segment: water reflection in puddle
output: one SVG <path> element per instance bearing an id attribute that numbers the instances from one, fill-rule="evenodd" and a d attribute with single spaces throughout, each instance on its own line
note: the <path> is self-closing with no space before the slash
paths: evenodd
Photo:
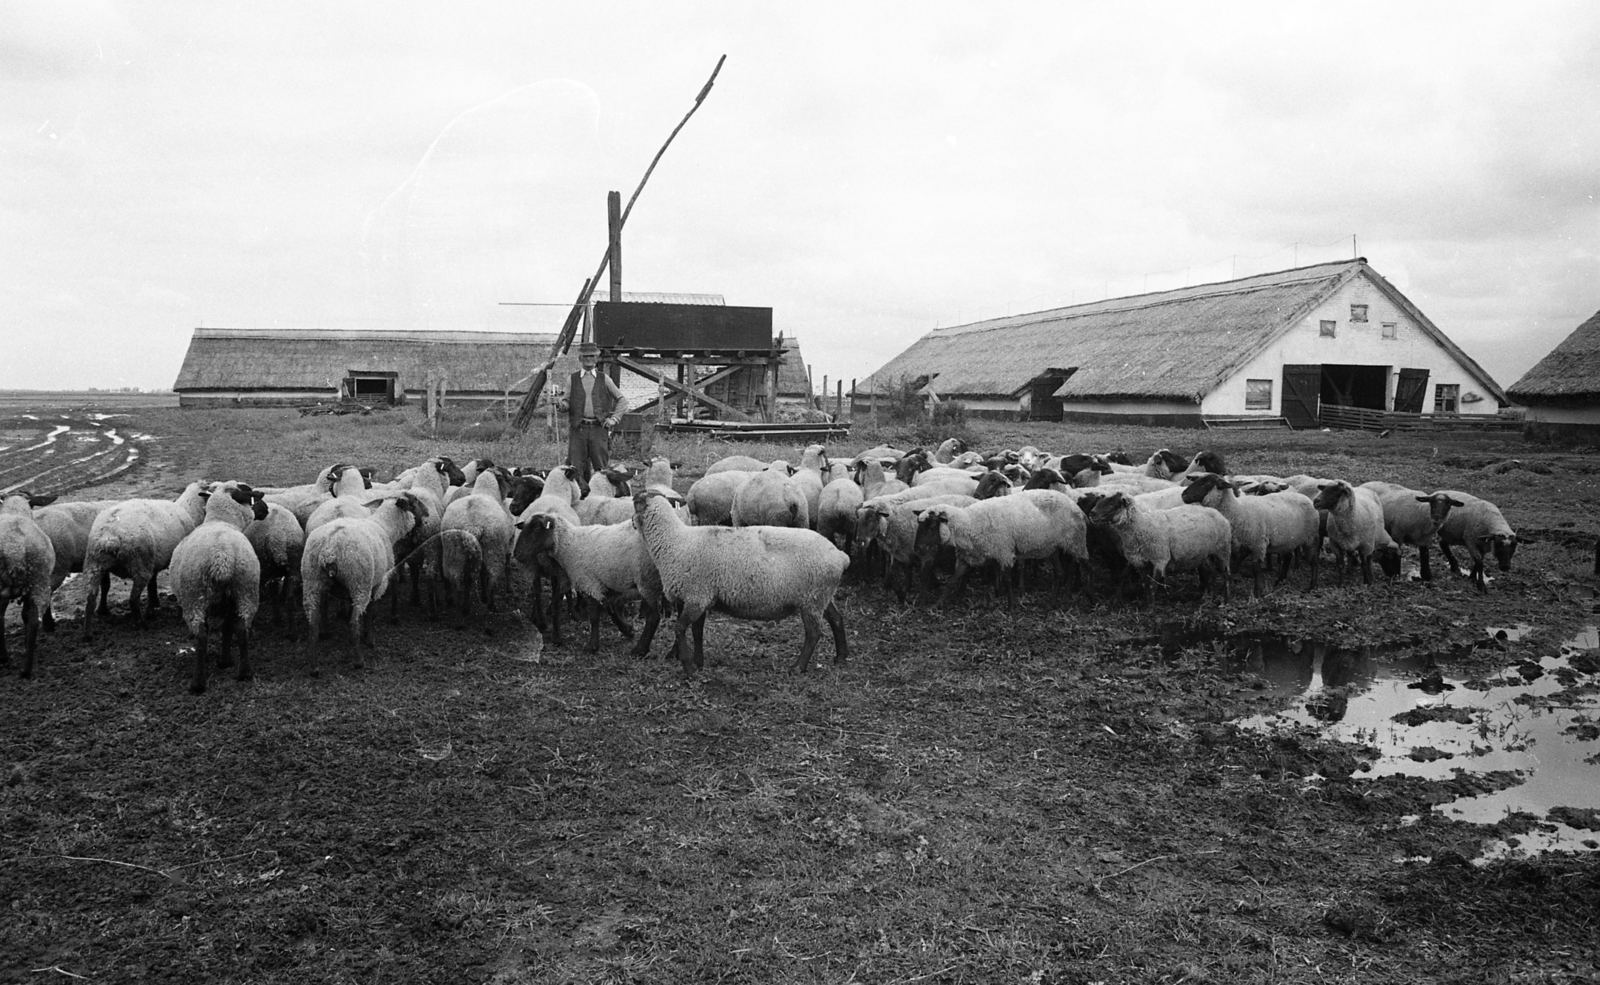
<path id="1" fill-rule="evenodd" d="M 1460 770 L 1479 775 L 1506 770 L 1522 781 L 1499 791 L 1461 798 L 1435 808 L 1450 817 L 1489 825 L 1518 810 L 1542 819 L 1539 829 L 1512 841 L 1489 845 L 1486 859 L 1547 850 L 1580 850 L 1600 847 L 1600 753 L 1599 633 L 1591 626 L 1553 655 L 1512 665 L 1482 682 L 1440 672 L 1428 657 L 1387 658 L 1382 647 L 1343 648 L 1315 641 L 1289 641 L 1280 637 L 1232 638 L 1227 643 L 1228 658 L 1236 669 L 1258 674 L 1289 704 L 1284 710 L 1238 720 L 1240 727 L 1265 731 L 1309 727 L 1328 737 L 1377 749 L 1370 776 L 1403 775 L 1449 780 Z M 1531 630 L 1523 626 L 1493 631 L 1496 639 L 1513 642 Z"/>

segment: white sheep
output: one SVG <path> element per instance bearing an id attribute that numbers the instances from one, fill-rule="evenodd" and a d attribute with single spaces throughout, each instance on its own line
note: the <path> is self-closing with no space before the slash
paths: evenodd
<path id="1" fill-rule="evenodd" d="M 244 529 L 244 535 L 254 550 L 260 570 L 260 593 L 273 601 L 273 623 L 281 624 L 283 603 L 292 598 L 292 591 L 300 576 L 305 534 L 292 512 L 281 504 L 265 503 L 266 512 L 264 518 L 252 520 Z"/>
<path id="2" fill-rule="evenodd" d="M 818 527 L 820 498 L 823 489 L 829 480 L 830 465 L 824 446 L 820 444 L 813 444 L 804 449 L 800 465 L 790 479 L 806 498 L 808 524 L 813 530 Z"/>
<path id="3" fill-rule="evenodd" d="M 941 606 L 963 590 L 970 568 L 990 563 L 998 564 L 1000 577 L 1006 584 L 1008 610 L 1014 603 L 1012 569 L 1018 560 L 1049 560 L 1055 577 L 1053 601 L 1057 600 L 1066 580 L 1066 558 L 1082 565 L 1088 561 L 1084 515 L 1070 496 L 1046 490 L 1028 490 L 1005 496 L 980 500 L 964 507 L 938 505 L 925 508 L 918 523 L 918 541 L 934 541 L 952 546 L 956 554 L 956 570 L 940 599 Z"/>
<path id="4" fill-rule="evenodd" d="M 1464 547 L 1471 565 L 1470 572 L 1474 584 L 1480 592 L 1487 593 L 1487 583 L 1484 573 L 1484 558 L 1492 554 L 1500 571 L 1508 573 L 1517 545 L 1517 536 L 1495 503 L 1458 491 L 1444 489 L 1442 492 L 1461 504 L 1453 509 L 1440 527 L 1438 533 L 1440 548 L 1454 573 L 1461 574 L 1461 569 L 1450 548 L 1455 545 Z"/>
<path id="5" fill-rule="evenodd" d="M 872 542 L 881 544 L 885 559 L 884 586 L 895 591 L 899 602 L 903 603 L 911 584 L 913 568 L 920 567 L 916 601 L 920 603 L 923 596 L 934 585 L 934 571 L 940 552 L 938 542 L 928 549 L 918 550 L 918 523 L 923 512 L 930 507 L 940 505 L 963 507 L 978 502 L 974 497 L 961 494 L 945 494 L 902 502 L 876 504 L 868 514 L 866 525 Z M 903 574 L 903 580 L 897 585 L 894 579 L 896 570 Z"/>
<path id="6" fill-rule="evenodd" d="M 1422 581 L 1431 581 L 1430 550 L 1431 544 L 1453 508 L 1463 506 L 1463 502 L 1442 491 L 1429 494 L 1394 483 L 1371 481 L 1360 485 L 1376 494 L 1383 512 L 1385 531 L 1397 546 L 1412 545 L 1419 549 L 1420 573 Z"/>
<path id="7" fill-rule="evenodd" d="M 958 456 L 966 452 L 967 448 L 965 442 L 959 438 L 952 437 L 947 439 L 940 444 L 933 454 L 932 459 L 934 463 L 948 465 Z"/>
<path id="8" fill-rule="evenodd" d="M 491 612 L 496 611 L 496 590 L 510 594 L 509 565 L 515 532 L 514 522 L 505 505 L 500 475 L 493 469 L 478 474 L 468 496 L 452 502 L 446 507 L 440 526 L 440 531 L 463 530 L 472 535 L 480 546 L 480 589 Z M 470 617 L 472 606 L 470 575 L 465 566 L 467 560 L 453 556 L 450 547 L 453 540 L 445 544 L 444 570 L 468 575 L 461 603 L 463 617 Z"/>
<path id="9" fill-rule="evenodd" d="M 842 549 L 848 554 L 853 553 L 857 519 L 857 511 L 865 499 L 862 488 L 852 479 L 847 477 L 833 480 L 825 486 L 819 495 L 816 530 L 832 542 L 838 544 L 838 538 L 843 538 Z"/>
<path id="10" fill-rule="evenodd" d="M 978 478 L 985 470 L 980 467 L 975 470 L 940 466 L 918 472 L 909 484 L 913 487 L 933 484 L 968 483 L 975 484 Z"/>
<path id="11" fill-rule="evenodd" d="M 850 559 L 814 530 L 765 527 L 749 528 L 689 527 L 662 496 L 646 492 L 636 496 L 636 522 L 651 559 L 660 574 L 665 602 L 678 610 L 674 648 L 687 675 L 703 665 L 704 617 L 713 610 L 741 619 L 775 620 L 799 613 L 806 637 L 794 669 L 798 672 L 809 670 L 824 618 L 833 631 L 836 664 L 849 659 L 845 626 L 834 597 Z M 693 654 L 687 648 L 685 636 L 691 625 L 694 630 Z"/>
<path id="12" fill-rule="evenodd" d="M 1128 570 L 1146 573 L 1157 583 L 1165 583 L 1168 571 L 1198 570 L 1203 596 L 1212 574 L 1220 575 L 1225 600 L 1231 598 L 1231 572 L 1232 530 L 1226 519 L 1213 508 L 1197 505 L 1185 505 L 1169 509 L 1151 509 L 1141 506 L 1135 497 L 1121 491 L 1114 491 L 1098 499 L 1091 514 L 1093 521 L 1107 524 L 1115 530 L 1122 555 L 1128 563 Z"/>
<path id="13" fill-rule="evenodd" d="M 4 636 L 4 616 L 12 599 L 20 599 L 24 629 L 24 655 L 20 677 L 31 678 L 35 664 L 38 636 L 44 614 L 50 611 L 53 573 L 56 566 L 55 550 L 50 538 L 35 521 L 31 509 L 34 498 L 26 494 L 7 496 L 0 505 L 0 666 L 10 666 Z"/>
<path id="14" fill-rule="evenodd" d="M 687 494 L 687 507 L 693 523 L 698 526 L 731 525 L 732 510 L 734 499 L 738 492 L 758 472 L 741 470 L 725 470 L 699 478 L 690 487 Z"/>
<path id="15" fill-rule="evenodd" d="M 130 579 L 133 583 L 128 606 L 136 626 L 145 626 L 145 617 L 140 608 L 140 595 L 148 590 L 150 614 L 158 609 L 156 576 L 169 566 L 173 550 L 202 520 L 205 507 L 200 481 L 189 484 L 176 501 L 149 499 L 131 499 L 115 504 L 99 514 L 91 527 L 82 576 L 86 586 L 84 621 L 84 639 L 92 639 L 96 605 L 105 601 L 102 575 L 109 574 Z"/>
<path id="16" fill-rule="evenodd" d="M 367 480 L 358 469 L 347 464 L 339 463 L 324 470 L 318 481 L 310 486 L 291 487 L 280 492 L 264 493 L 266 502 L 281 505 L 291 510 L 303 529 L 318 506 L 345 493 L 359 493 L 367 488 Z"/>
<path id="17" fill-rule="evenodd" d="M 194 694 L 204 693 L 208 672 L 208 618 L 214 610 L 221 618 L 222 643 L 215 662 L 220 669 L 231 665 L 231 639 L 238 637 L 237 679 L 248 680 L 252 675 L 249 659 L 249 636 L 259 604 L 261 569 L 256 553 L 243 531 L 252 522 L 267 518 L 269 506 L 247 485 L 231 482 L 215 483 L 201 495 L 206 499 L 204 521 L 182 540 L 171 555 L 171 584 L 185 622 L 195 641 L 195 662 L 189 691 Z"/>
<path id="18" fill-rule="evenodd" d="M 605 526 L 575 526 L 557 515 L 536 515 L 520 523 L 514 550 L 518 562 L 528 565 L 556 565 L 578 595 L 588 601 L 590 630 L 587 648 L 591 653 L 598 649 L 600 611 L 603 606 L 624 636 L 634 636 L 632 629 L 620 619 L 614 605 L 628 601 L 641 600 L 645 625 L 631 653 L 638 657 L 647 656 L 664 608 L 659 574 L 650 561 L 640 534 L 631 521 Z M 554 607 L 551 643 L 561 643 L 560 606 Z"/>
<path id="19" fill-rule="evenodd" d="M 412 491 L 407 491 L 366 504 L 374 511 L 367 518 L 342 518 L 331 521 L 306 539 L 301 568 L 303 604 L 309 627 L 309 662 L 313 676 L 319 675 L 318 650 L 324 603 L 330 592 L 349 598 L 351 605 L 350 623 L 355 667 L 362 664 L 361 644 L 371 644 L 371 606 L 388 588 L 394 566 L 395 546 L 413 534 L 423 523 L 426 507 Z"/>
<path id="20" fill-rule="evenodd" d="M 762 471 L 767 468 L 768 463 L 746 455 L 735 455 L 726 457 L 714 463 L 706 468 L 703 474 L 707 476 L 732 471 L 751 473 Z"/>
<path id="21" fill-rule="evenodd" d="M 41 503 L 33 511 L 34 520 L 50 539 L 55 553 L 55 566 L 52 576 L 52 593 L 59 589 L 68 576 L 82 571 L 87 551 L 89 534 L 96 516 L 118 501 L 108 500 L 63 503 L 53 502 L 53 498 L 33 497 L 31 501 Z M 42 626 L 45 632 L 53 632 L 55 623 L 52 606 L 43 613 Z M 104 617 L 110 614 L 103 597 L 98 615 Z M 109 573 L 102 576 L 102 587 L 108 587 Z"/>
<path id="22" fill-rule="evenodd" d="M 782 459 L 773 462 L 762 472 L 755 473 L 735 492 L 729 520 L 734 528 L 760 525 L 801 528 L 811 527 L 807 501 L 804 492 L 792 479 L 794 469 Z"/>
<path id="23" fill-rule="evenodd" d="M 1292 492 L 1260 496 L 1239 496 L 1240 483 L 1233 482 L 1218 473 L 1197 474 L 1182 493 L 1182 503 L 1210 505 L 1229 522 L 1232 533 L 1233 556 L 1236 562 L 1249 561 L 1253 574 L 1252 595 L 1259 598 L 1263 593 L 1263 577 L 1271 556 L 1281 557 L 1281 566 L 1275 586 L 1283 582 L 1297 552 L 1305 551 L 1311 558 L 1310 587 L 1316 587 L 1319 514 L 1310 501 Z"/>
<path id="24" fill-rule="evenodd" d="M 595 472 L 590 478 L 588 494 L 574 507 L 580 520 L 585 525 L 607 525 L 631 520 L 633 513 L 631 494 L 628 489 L 629 473 L 624 470 L 612 468 Z"/>
<path id="25" fill-rule="evenodd" d="M 1339 585 L 1344 583 L 1346 562 L 1352 558 L 1360 560 L 1364 585 L 1372 582 L 1372 560 L 1376 556 L 1387 574 L 1399 574 L 1399 553 L 1384 529 L 1384 514 L 1376 494 L 1370 489 L 1354 487 L 1347 481 L 1336 480 L 1321 488 L 1313 503 L 1317 509 L 1328 511 L 1324 530 L 1339 559 Z"/>
<path id="26" fill-rule="evenodd" d="M 320 501 L 304 520 L 303 529 L 307 535 L 330 520 L 340 517 L 361 517 L 368 514 L 361 504 L 373 498 L 363 483 L 361 473 L 354 466 L 344 465 L 332 478 L 331 498 Z"/>

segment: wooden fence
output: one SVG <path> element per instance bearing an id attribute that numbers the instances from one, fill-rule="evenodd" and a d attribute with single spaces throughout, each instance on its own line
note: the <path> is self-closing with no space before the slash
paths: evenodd
<path id="1" fill-rule="evenodd" d="M 1522 430 L 1523 422 L 1520 418 L 1498 415 L 1464 415 L 1407 413 L 1325 404 L 1320 407 L 1319 417 L 1323 426 L 1337 429 L 1392 430 L 1516 431 Z"/>

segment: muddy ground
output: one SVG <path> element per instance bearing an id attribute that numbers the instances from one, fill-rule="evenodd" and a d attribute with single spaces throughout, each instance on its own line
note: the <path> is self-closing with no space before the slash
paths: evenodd
<path id="1" fill-rule="evenodd" d="M 1142 605 L 1074 599 L 1057 611 L 1032 594 L 1011 615 L 983 591 L 946 611 L 899 603 L 875 584 L 852 579 L 840 594 L 853 648 L 851 663 L 792 676 L 799 624 L 709 623 L 707 670 L 687 682 L 673 662 L 627 658 L 627 642 L 606 625 L 599 654 L 543 643 L 517 612 L 435 622 L 408 606 L 376 623 L 373 659 L 354 670 L 344 638 L 329 639 L 322 678 L 310 678 L 295 622 L 258 621 L 252 682 L 221 674 L 203 697 L 187 694 L 189 646 L 172 601 L 144 631 L 117 615 L 92 644 L 81 640 L 82 587 L 69 582 L 34 680 L 0 679 L 0 981 L 347 982 L 1588 982 L 1600 977 L 1600 867 L 1593 852 L 1474 865 L 1485 844 L 1545 822 L 1523 814 L 1486 827 L 1448 819 L 1431 807 L 1512 777 L 1369 778 L 1369 751 L 1301 735 L 1262 735 L 1231 724 L 1281 699 L 1212 637 L 1267 632 L 1430 655 L 1453 673 L 1482 676 L 1544 653 L 1594 619 L 1598 454 L 1524 447 L 1518 436 L 1188 432 L 992 425 L 971 428 L 982 447 L 1222 449 L 1237 471 L 1306 472 L 1469 490 L 1499 502 L 1523 539 L 1513 568 L 1480 596 L 1459 578 L 1204 599 L 1187 583 Z M 297 482 L 337 459 L 395 471 L 439 450 L 547 466 L 557 453 L 548 441 L 500 436 L 493 422 L 459 421 L 436 436 L 403 410 L 353 419 L 303 419 L 291 412 L 136 410 L 122 424 L 145 454 L 107 482 L 49 488 L 75 498 L 175 494 L 190 477 Z M 692 475 L 726 446 L 660 442 Z M 1490 641 L 1488 627 L 1534 625 L 1516 641 Z M 10 414 L 0 434 L 42 430 Z M 14 655 L 21 642 L 13 605 L 5 627 Z M 834 453 L 860 448 L 890 434 L 860 435 Z"/>

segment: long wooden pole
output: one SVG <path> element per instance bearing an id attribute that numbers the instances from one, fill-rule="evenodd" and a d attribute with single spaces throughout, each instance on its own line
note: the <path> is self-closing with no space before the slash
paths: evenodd
<path id="1" fill-rule="evenodd" d="M 532 421 L 535 407 L 546 383 L 548 372 L 558 357 L 569 349 L 581 321 L 582 310 L 586 307 L 593 289 L 607 269 L 612 257 L 611 237 L 609 235 L 606 250 L 594 275 L 586 281 L 552 349 L 548 360 L 535 371 L 513 425 L 516 430 L 525 430 Z M 670 134 L 649 165 L 616 224 L 618 236 L 646 182 L 670 144 L 699 107 L 711 90 L 715 79 L 726 59 L 724 54 L 719 60 L 707 81 L 695 98 L 694 104 Z"/>

